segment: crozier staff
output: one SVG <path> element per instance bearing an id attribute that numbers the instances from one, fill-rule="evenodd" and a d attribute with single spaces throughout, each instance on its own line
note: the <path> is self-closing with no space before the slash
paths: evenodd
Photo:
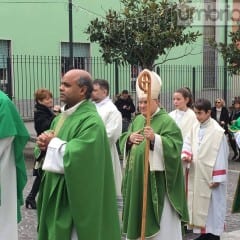
<path id="1" fill-rule="evenodd" d="M 147 195 L 148 187 L 148 171 L 149 163 L 148 165 L 149 159 L 149 152 L 150 144 L 149 135 L 146 135 L 145 153 L 144 168 L 144 174 L 143 193 L 143 201 L 142 214 L 141 233 L 141 240 L 144 240 L 145 236 L 146 218 Z M 138 85 L 141 90 L 147 95 L 147 106 L 146 123 L 146 127 L 150 127 L 150 111 L 151 91 L 151 72 L 145 69 L 139 74 L 138 79 Z"/>

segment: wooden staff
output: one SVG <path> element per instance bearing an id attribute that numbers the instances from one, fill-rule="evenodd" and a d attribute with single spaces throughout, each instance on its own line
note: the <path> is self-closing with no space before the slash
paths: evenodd
<path id="1" fill-rule="evenodd" d="M 185 170 L 185 184 L 186 198 L 188 202 L 188 191 L 189 177 L 189 172 L 190 164 L 188 163 Z"/>
<path id="2" fill-rule="evenodd" d="M 144 176 L 143 193 L 143 197 L 142 214 L 141 233 L 141 240 L 144 240 L 145 238 L 146 217 L 147 200 L 148 182 L 148 177 L 149 159 L 150 140 L 146 139 L 145 151 L 144 170 Z M 146 126 L 150 126 L 150 119 L 151 115 L 150 111 L 151 93 L 151 72 L 145 69 L 139 74 L 138 79 L 138 84 L 140 89 L 146 94 L 147 94 L 147 111 L 146 122 Z"/>

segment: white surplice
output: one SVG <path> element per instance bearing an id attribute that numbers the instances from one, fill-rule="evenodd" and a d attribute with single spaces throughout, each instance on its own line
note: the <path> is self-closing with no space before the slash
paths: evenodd
<path id="1" fill-rule="evenodd" d="M 111 153 L 113 167 L 114 173 L 115 182 L 117 197 L 121 197 L 121 191 L 122 175 L 120 162 L 118 153 L 116 145 L 116 143 L 120 136 L 122 132 L 122 116 L 121 114 L 113 103 L 111 99 L 107 97 L 99 103 L 95 103 L 96 105 L 97 110 L 103 121 L 105 125 L 107 134 L 109 140 Z"/>
<path id="2" fill-rule="evenodd" d="M 0 216 L 0 240 L 18 240 L 17 214 L 17 197 L 16 174 L 16 170 L 14 154 L 12 145 L 14 137 L 9 137 L 0 140 L 0 183 L 1 193 Z"/>
<path id="3" fill-rule="evenodd" d="M 184 139 L 190 130 L 194 123 L 195 124 L 197 121 L 197 119 L 195 114 L 192 109 L 188 108 L 187 109 L 186 111 L 182 111 L 177 109 L 169 113 L 169 114 L 175 121 L 179 127 L 181 131 L 183 138 Z"/>

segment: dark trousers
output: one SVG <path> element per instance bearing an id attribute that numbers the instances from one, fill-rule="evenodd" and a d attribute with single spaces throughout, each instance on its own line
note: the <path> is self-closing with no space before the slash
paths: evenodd
<path id="1" fill-rule="evenodd" d="M 33 183 L 31 190 L 28 196 L 26 197 L 29 199 L 34 199 L 34 201 L 39 190 L 40 185 L 42 176 L 42 170 L 40 169 L 38 169 L 38 174 L 34 175 L 36 176 Z"/>
<path id="2" fill-rule="evenodd" d="M 197 238 L 194 240 L 220 240 L 220 236 L 214 235 L 210 233 L 205 233 L 207 234 L 202 234 Z"/>
<path id="3" fill-rule="evenodd" d="M 128 127 L 130 123 L 130 120 L 126 119 L 128 118 L 123 118 L 122 121 L 122 133 L 125 132 L 129 131 L 128 130 Z"/>
<path id="4" fill-rule="evenodd" d="M 238 155 L 239 150 L 235 140 L 232 134 L 230 134 L 228 135 L 229 139 L 229 143 L 233 151 L 235 156 L 239 156 Z"/>

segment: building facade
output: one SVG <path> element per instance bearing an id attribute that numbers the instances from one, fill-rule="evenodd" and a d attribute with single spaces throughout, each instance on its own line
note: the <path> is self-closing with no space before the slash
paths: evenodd
<path id="1" fill-rule="evenodd" d="M 55 1 L 44 0 L 38 1 L 9 0 L 0 2 L 0 87 L 11 96 L 24 116 L 27 110 L 32 111 L 33 92 L 40 87 L 46 87 L 52 90 L 58 100 L 58 88 L 61 76 L 71 65 L 88 70 L 96 78 L 104 78 L 110 81 L 112 96 L 123 89 L 127 89 L 134 94 L 134 87 L 137 73 L 140 69 L 136 66 L 124 66 L 107 65 L 99 58 L 101 55 L 98 45 L 90 43 L 85 31 L 90 21 L 96 18 L 104 18 L 106 10 L 110 9 L 121 10 L 122 4 L 120 0 L 81 0 L 65 1 L 61 0 Z M 225 70 L 222 58 L 209 44 L 209 38 L 222 43 L 228 41 L 228 33 L 234 29 L 234 24 L 239 21 L 240 0 L 217 1 L 213 0 L 193 0 L 188 3 L 196 8 L 193 25 L 189 30 L 194 31 L 199 30 L 202 34 L 195 43 L 173 49 L 167 57 L 174 60 L 155 66 L 164 81 L 163 90 L 164 104 L 169 110 L 173 104 L 168 100 L 175 89 L 184 86 L 190 87 L 193 91 L 196 98 L 200 96 L 209 98 L 213 101 L 217 97 L 224 97 L 229 105 L 233 96 L 240 95 L 239 76 L 230 76 Z M 69 41 L 72 37 L 73 45 L 73 59 L 70 60 Z M 164 56 L 155 63 L 161 63 Z"/>

